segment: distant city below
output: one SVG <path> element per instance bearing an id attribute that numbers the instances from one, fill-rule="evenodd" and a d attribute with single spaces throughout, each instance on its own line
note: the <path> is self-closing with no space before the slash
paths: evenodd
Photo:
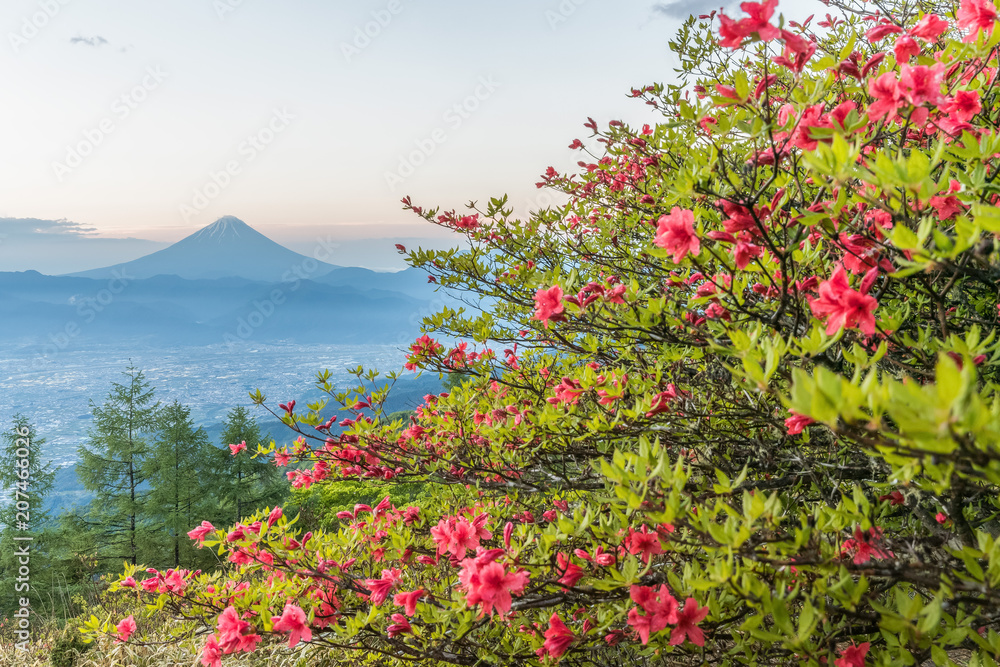
<path id="1" fill-rule="evenodd" d="M 28 416 L 48 440 L 47 455 L 62 466 L 72 465 L 91 425 L 90 401 L 101 402 L 110 385 L 131 362 L 146 371 L 162 400 L 178 400 L 192 407 L 192 416 L 211 433 L 216 433 L 225 413 L 235 405 L 248 406 L 247 393 L 257 387 L 276 400 L 299 399 L 303 404 L 320 398 L 313 385 L 315 372 L 329 368 L 336 383 L 352 382 L 346 369 L 361 365 L 387 371 L 400 371 L 408 345 L 419 335 L 422 319 L 447 303 L 422 270 L 383 272 L 331 263 L 334 249 L 319 243 L 309 254 L 298 253 L 275 242 L 237 218 L 227 216 L 176 243 L 130 261 L 61 275 L 49 275 L 36 271 L 0 271 L 0 409 L 0 421 L 7 423 L 18 411 Z M 409 374 L 394 391 L 393 409 L 413 408 L 423 394 L 440 389 L 436 375 L 417 379 Z M 71 467 L 61 470 L 54 504 L 62 507 L 86 499 Z M 273 424 L 275 437 L 286 437 L 280 425 Z M 267 422 L 269 415 L 254 413 Z"/>

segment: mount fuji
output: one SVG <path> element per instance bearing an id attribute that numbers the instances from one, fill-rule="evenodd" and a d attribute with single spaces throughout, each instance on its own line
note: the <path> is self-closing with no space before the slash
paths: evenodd
<path id="1" fill-rule="evenodd" d="M 161 275 L 172 275 L 191 280 L 239 277 L 255 281 L 273 283 L 294 281 L 297 277 L 319 277 L 341 267 L 325 263 L 295 252 L 271 240 L 236 217 L 226 215 L 210 225 L 164 249 L 126 263 L 70 274 L 71 277 L 98 279 L 112 278 L 116 272 L 131 279 L 143 279 Z"/>

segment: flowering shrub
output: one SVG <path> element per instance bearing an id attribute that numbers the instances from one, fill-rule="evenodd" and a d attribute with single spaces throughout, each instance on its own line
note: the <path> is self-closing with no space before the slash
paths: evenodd
<path id="1" fill-rule="evenodd" d="M 119 589 L 206 633 L 202 664 L 213 666 L 271 636 L 354 660 L 466 665 L 597 664 L 837 665 L 952 664 L 959 651 L 980 666 L 1000 660 L 1000 399 L 996 392 L 1000 209 L 996 10 L 988 0 L 962 0 L 957 8 L 916 13 L 912 4 L 837 2 L 838 15 L 786 24 L 771 1 L 742 4 L 743 14 L 690 18 L 672 45 L 682 64 L 680 83 L 637 88 L 632 94 L 663 114 L 663 122 L 634 129 L 614 121 L 605 132 L 587 122 L 603 153 L 592 157 L 579 139 L 580 174 L 545 173 L 540 184 L 568 194 L 568 205 L 517 220 L 504 197 L 467 216 L 404 204 L 417 214 L 468 238 L 465 252 L 413 251 L 408 258 L 445 289 L 469 292 L 483 309 L 447 310 L 426 320 L 427 334 L 413 345 L 407 367 L 466 376 L 452 392 L 428 397 L 408 424 L 380 418 L 386 391 L 371 372 L 353 389 L 338 393 L 322 373 L 318 383 L 347 414 L 339 417 L 324 405 L 281 404 L 278 414 L 300 437 L 289 447 L 257 453 L 289 467 L 288 480 L 299 489 L 347 478 L 427 483 L 432 489 L 420 508 L 383 502 L 341 512 L 338 532 L 303 533 L 277 508 L 227 530 L 203 525 L 190 536 L 232 564 L 221 574 L 125 571 Z M 113 634 L 121 619 L 93 619 L 88 631 Z M 338 418 L 344 433 L 328 435 Z"/>

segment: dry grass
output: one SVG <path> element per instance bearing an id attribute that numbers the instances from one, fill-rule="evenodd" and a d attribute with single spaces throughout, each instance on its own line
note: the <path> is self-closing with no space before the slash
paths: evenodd
<path id="1" fill-rule="evenodd" d="M 117 644 L 110 640 L 101 640 L 76 658 L 72 667 L 200 667 L 200 644 L 189 640 L 181 643 L 150 646 L 138 646 L 130 644 Z M 224 664 L 243 667 L 295 667 L 299 665 L 315 665 L 320 662 L 311 659 L 301 651 L 293 653 L 279 643 L 266 646 L 262 644 L 254 654 L 225 655 Z M 28 651 L 18 651 L 12 644 L 0 643 L 0 664 L 4 667 L 50 667 L 52 650 L 58 636 L 53 632 L 34 637 Z"/>
<path id="2" fill-rule="evenodd" d="M 0 667 L 53 667 L 53 652 L 73 639 L 83 651 L 70 660 L 61 661 L 55 667 L 201 667 L 200 656 L 205 636 L 185 640 L 161 641 L 177 635 L 183 629 L 169 620 L 145 618 L 144 607 L 136 596 L 108 594 L 103 578 L 95 584 L 86 597 L 73 598 L 73 610 L 76 616 L 67 622 L 60 620 L 54 615 L 32 614 L 31 638 L 27 652 L 15 648 L 14 625 L 7 619 L 0 620 Z M 329 651 L 315 646 L 293 651 L 275 638 L 260 643 L 254 653 L 223 656 L 223 665 L 243 667 L 310 667 L 331 664 Z M 133 614 L 139 627 L 133 639 L 144 639 L 153 644 L 144 646 L 134 642 L 124 644 L 116 643 L 112 637 L 103 637 L 88 645 L 83 644 L 78 630 L 81 620 L 86 618 L 93 612 L 100 618 L 121 619 Z"/>
<path id="3" fill-rule="evenodd" d="M 200 667 L 200 644 L 189 640 L 180 644 L 148 646 L 122 645 L 108 640 L 97 643 L 74 661 L 73 667 Z M 290 651 L 281 644 L 260 645 L 254 654 L 235 654 L 225 656 L 223 662 L 225 666 L 254 667 L 319 667 L 326 665 L 360 664 L 353 661 L 329 660 L 329 654 L 321 649 L 314 651 Z M 0 667 L 51 667 L 50 655 L 57 636 L 36 637 L 29 651 L 16 651 L 12 645 L 0 641 Z M 949 658 L 961 666 L 968 665 L 970 656 L 968 650 L 949 651 Z M 932 661 L 924 662 L 920 667 L 937 667 Z M 376 664 L 385 665 L 386 661 L 376 661 Z"/>

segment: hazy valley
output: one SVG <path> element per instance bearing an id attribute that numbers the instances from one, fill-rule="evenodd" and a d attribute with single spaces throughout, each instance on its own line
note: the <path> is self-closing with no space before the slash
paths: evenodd
<path id="1" fill-rule="evenodd" d="M 130 362 L 143 370 L 164 403 L 176 400 L 192 408 L 192 417 L 216 439 L 227 411 L 237 405 L 249 406 L 248 393 L 259 388 L 274 403 L 294 399 L 303 404 L 320 397 L 313 385 L 316 372 L 329 368 L 335 382 L 344 387 L 353 379 L 345 370 L 361 365 L 387 371 L 400 370 L 407 346 L 419 332 L 420 319 L 442 304 L 423 274 L 413 269 L 393 274 L 329 265 L 283 248 L 234 218 L 225 218 L 167 249 L 129 263 L 69 276 L 48 276 L 33 271 L 0 273 L 0 417 L 5 423 L 17 412 L 29 417 L 48 441 L 45 454 L 61 467 L 53 505 L 65 507 L 85 497 L 72 469 L 77 447 L 85 441 L 91 420 L 90 401 L 99 404 Z M 416 407 L 424 394 L 440 389 L 437 377 L 401 378 L 388 406 L 392 411 Z M 289 436 L 271 415 L 256 409 L 254 415 L 278 441 Z M 199 270 L 212 255 L 219 260 L 209 273 Z"/>

